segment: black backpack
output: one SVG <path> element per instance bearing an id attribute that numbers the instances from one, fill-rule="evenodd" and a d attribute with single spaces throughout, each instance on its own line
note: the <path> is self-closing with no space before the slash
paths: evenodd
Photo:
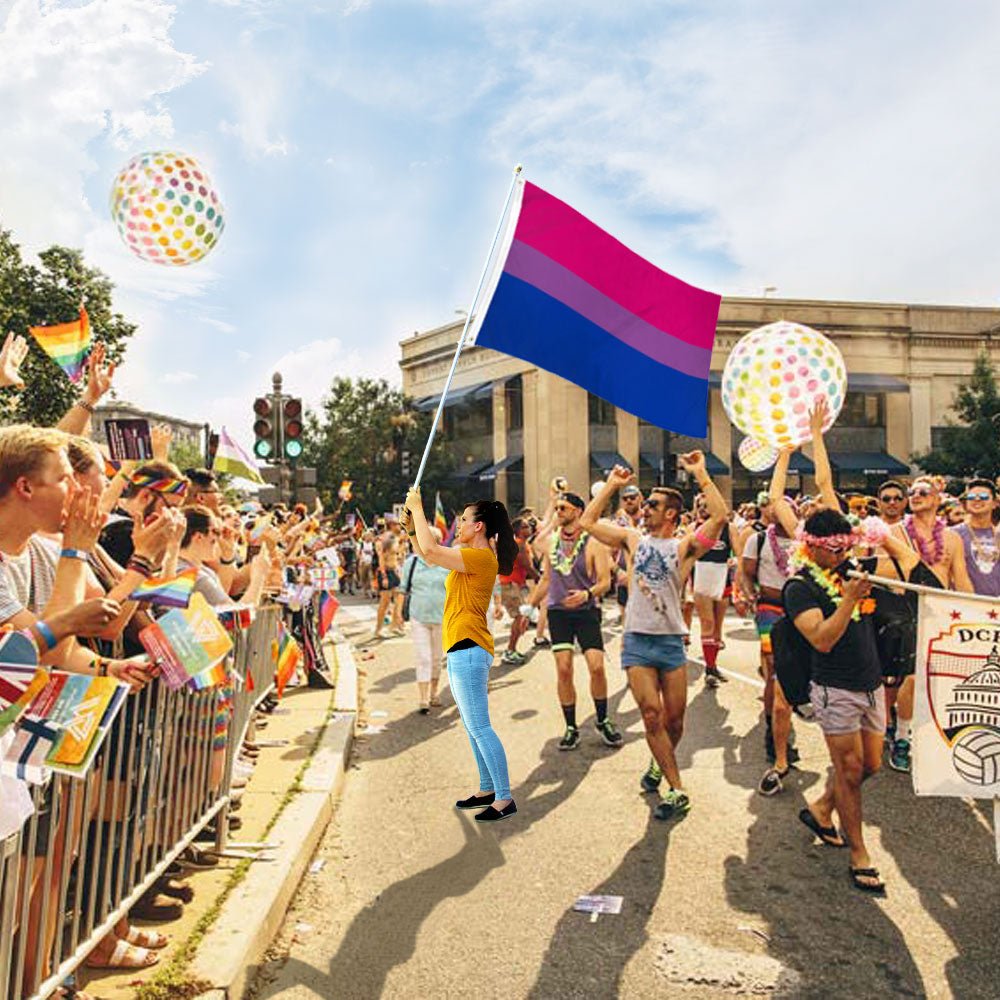
<path id="1" fill-rule="evenodd" d="M 809 690 L 814 652 L 812 645 L 802 635 L 788 616 L 787 613 L 774 624 L 770 634 L 775 674 L 786 700 L 796 713 L 807 720 L 812 718 Z M 819 594 L 819 588 L 810 580 L 801 576 L 795 576 L 787 580 L 782 590 L 782 604 L 784 608 L 785 589 L 794 581 L 804 584 Z"/>

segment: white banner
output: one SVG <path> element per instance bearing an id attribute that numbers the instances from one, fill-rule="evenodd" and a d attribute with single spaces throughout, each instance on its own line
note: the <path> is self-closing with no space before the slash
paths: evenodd
<path id="1" fill-rule="evenodd" d="M 1000 601 L 990 602 L 968 600 L 950 591 L 938 595 L 920 594 L 913 743 L 913 781 L 916 794 L 986 798 L 1000 796 Z"/>

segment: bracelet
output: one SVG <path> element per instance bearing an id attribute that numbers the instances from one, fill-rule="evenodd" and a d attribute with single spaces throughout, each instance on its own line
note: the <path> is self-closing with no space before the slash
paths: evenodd
<path id="1" fill-rule="evenodd" d="M 96 661 L 97 667 L 97 676 L 102 677 L 107 677 L 108 673 L 109 661 L 103 658 L 98 657 Z"/>
<path id="2" fill-rule="evenodd" d="M 87 553 L 82 550 L 73 548 L 61 548 L 60 557 L 76 559 L 83 561 L 88 561 L 89 558 Z"/>
<path id="3" fill-rule="evenodd" d="M 87 402 L 81 399 L 74 404 L 82 408 L 92 415 L 95 413 L 95 409 L 94 405 Z"/>
<path id="4" fill-rule="evenodd" d="M 134 572 L 145 578 L 150 578 L 153 574 L 151 566 L 143 560 L 133 556 L 128 562 L 126 566 L 126 570 Z"/>
<path id="5" fill-rule="evenodd" d="M 694 533 L 693 537 L 699 544 L 709 549 L 715 548 L 716 540 L 709 537 L 702 532 L 699 527 Z"/>
<path id="6" fill-rule="evenodd" d="M 237 560 L 237 556 L 235 554 L 231 559 L 227 559 L 219 558 L 220 565 L 224 565 L 226 566 L 234 564 Z"/>
<path id="7" fill-rule="evenodd" d="M 34 624 L 37 632 L 47 646 L 47 651 L 53 649 L 57 644 L 57 639 L 52 629 L 45 621 L 38 619 Z"/>

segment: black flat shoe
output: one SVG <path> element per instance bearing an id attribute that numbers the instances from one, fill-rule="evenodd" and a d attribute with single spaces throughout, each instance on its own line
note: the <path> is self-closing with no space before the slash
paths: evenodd
<path id="1" fill-rule="evenodd" d="M 486 795 L 478 796 L 474 795 L 462 800 L 457 801 L 455 804 L 457 809 L 479 809 L 485 806 L 491 805 L 495 800 L 495 793 L 491 792 Z"/>
<path id="2" fill-rule="evenodd" d="M 501 810 L 495 809 L 492 805 L 479 814 L 475 818 L 476 821 L 489 822 L 501 820 L 517 813 L 516 803 L 512 800 Z"/>

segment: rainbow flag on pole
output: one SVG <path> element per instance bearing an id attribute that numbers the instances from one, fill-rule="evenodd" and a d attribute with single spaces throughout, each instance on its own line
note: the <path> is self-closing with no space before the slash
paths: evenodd
<path id="1" fill-rule="evenodd" d="M 435 507 L 434 524 L 441 532 L 443 538 L 446 534 L 448 530 L 448 524 L 445 511 L 438 491 L 435 498 Z"/>
<path id="2" fill-rule="evenodd" d="M 85 308 L 81 303 L 79 318 L 72 322 L 48 326 L 29 327 L 29 331 L 45 353 L 63 369 L 72 382 L 79 382 L 82 375 L 85 360 L 91 348 L 91 330 L 88 316 Z"/>
<path id="3" fill-rule="evenodd" d="M 329 630 L 339 606 L 339 602 L 333 593 L 329 590 L 325 590 L 320 593 L 318 605 L 318 630 L 320 639 L 323 639 Z"/>
<path id="4" fill-rule="evenodd" d="M 274 642 L 272 651 L 275 664 L 275 682 L 278 698 L 282 697 L 285 688 L 288 682 L 293 676 L 302 656 L 301 647 L 281 622 L 279 626 L 279 636 Z"/>
<path id="5" fill-rule="evenodd" d="M 168 578 L 151 578 L 143 582 L 129 595 L 128 600 L 140 602 L 148 602 L 171 607 L 187 608 L 190 603 L 198 572 L 195 567 Z"/>
<path id="6" fill-rule="evenodd" d="M 706 437 L 709 370 L 721 297 L 687 284 L 643 259 L 571 207 L 535 185 L 519 178 L 494 266 L 470 332 L 470 342 L 518 357 L 564 378 L 656 426 L 696 437 Z"/>

